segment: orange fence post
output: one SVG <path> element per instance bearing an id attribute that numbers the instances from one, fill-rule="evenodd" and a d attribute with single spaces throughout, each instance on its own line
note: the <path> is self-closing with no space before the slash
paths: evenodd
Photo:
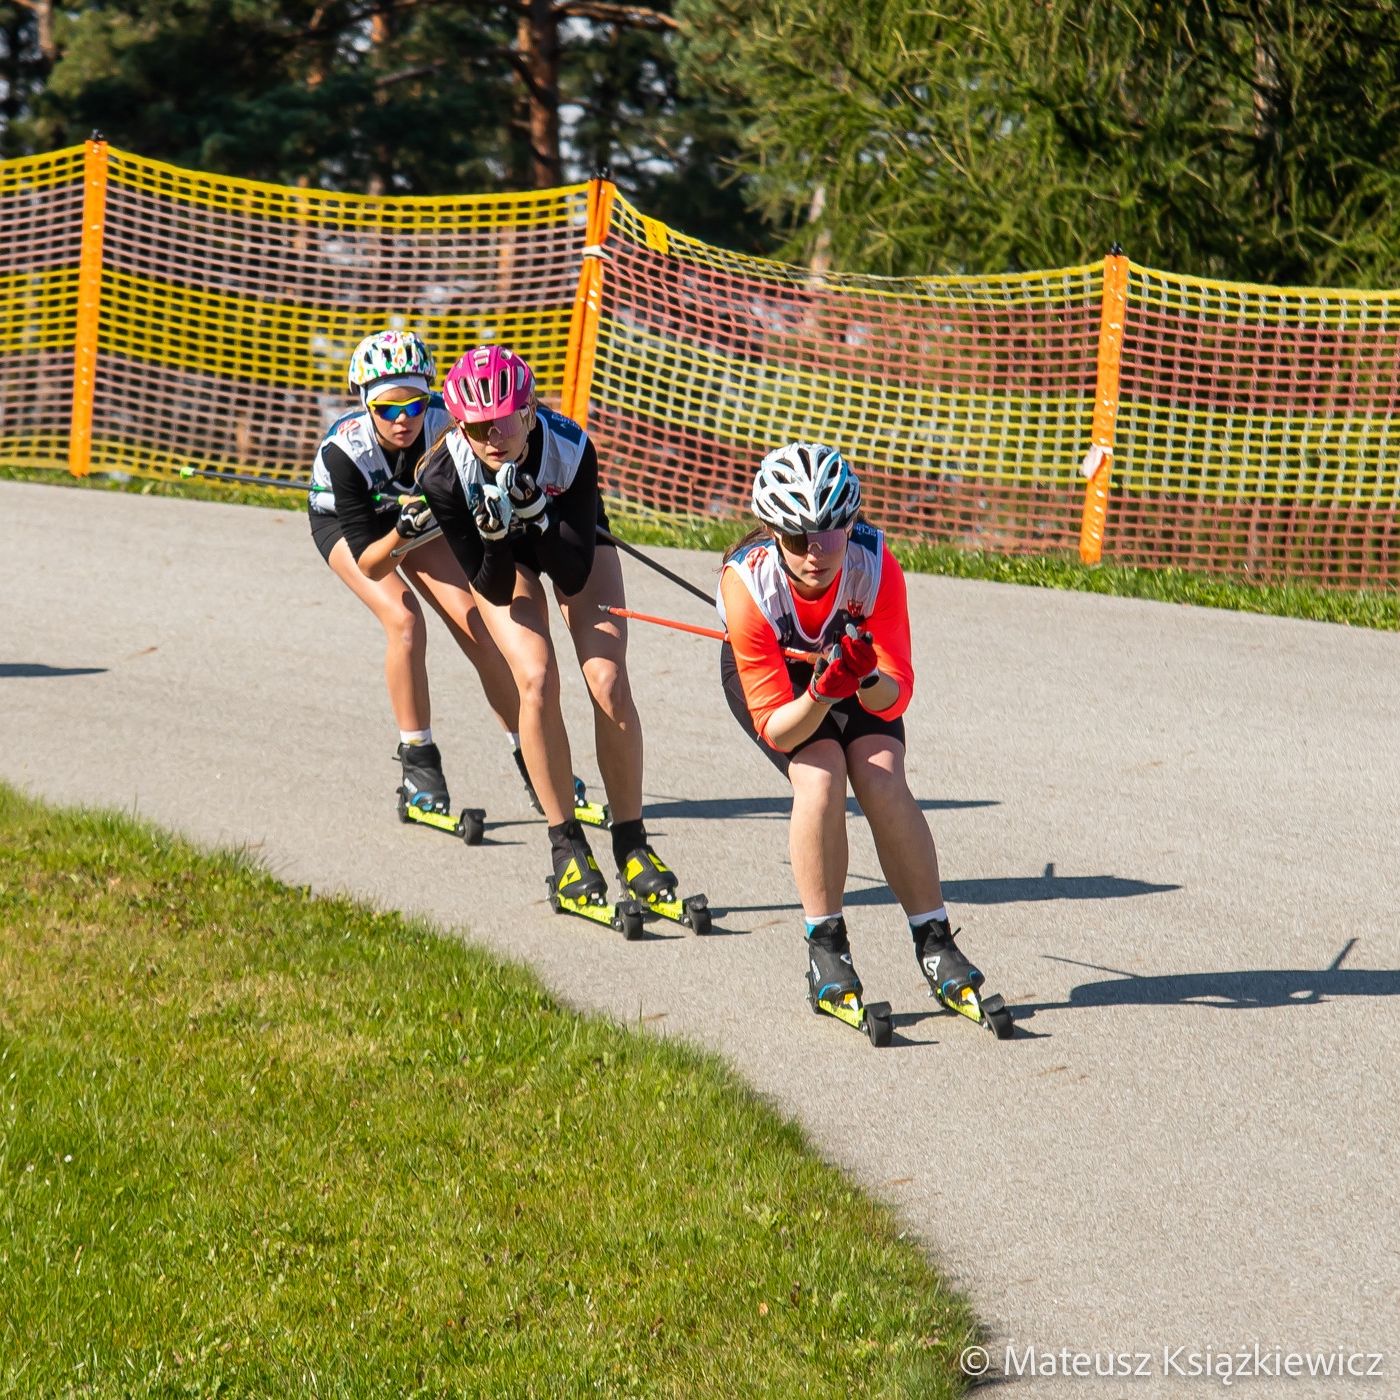
<path id="1" fill-rule="evenodd" d="M 567 343 L 561 407 L 564 414 L 585 427 L 590 398 L 604 278 L 603 260 L 606 256 L 604 245 L 610 225 L 616 186 L 609 180 L 595 178 L 589 182 L 586 239 Z"/>
<path id="2" fill-rule="evenodd" d="M 95 133 L 86 144 L 84 163 L 84 192 L 74 348 L 73 394 L 70 423 L 69 472 L 76 476 L 86 476 L 91 469 L 93 408 L 101 300 L 104 227 L 108 177 L 108 144 Z"/>
<path id="3" fill-rule="evenodd" d="M 1105 259 L 1095 401 L 1091 433 L 1092 442 L 1080 468 L 1088 479 L 1083 506 L 1079 556 L 1084 564 L 1098 564 L 1101 559 L 1107 512 L 1119 395 L 1121 355 L 1126 308 L 1129 261 L 1117 244 Z"/>

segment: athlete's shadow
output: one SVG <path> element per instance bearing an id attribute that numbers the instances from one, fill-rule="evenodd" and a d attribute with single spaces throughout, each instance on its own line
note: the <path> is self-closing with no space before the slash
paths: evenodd
<path id="1" fill-rule="evenodd" d="M 1314 1005 L 1333 998 L 1400 996 L 1400 970 L 1345 969 L 1342 964 L 1359 940 L 1351 938 L 1330 965 L 1322 969 L 1262 969 L 1227 972 L 1193 973 L 1146 977 L 1088 963 L 1046 955 L 1051 960 L 1111 974 L 1111 980 L 1085 982 L 1071 989 L 1067 1002 L 1019 1003 L 1014 1010 L 1018 1018 L 1052 1011 L 1150 1005 L 1191 1005 L 1224 1010 L 1243 1010 Z"/>
<path id="2" fill-rule="evenodd" d="M 945 899 L 952 905 L 991 905 L 1064 899 L 1091 901 L 1130 897 L 1174 891 L 1182 887 L 1175 884 L 1163 884 L 1109 875 L 1077 876 L 1058 876 L 1052 863 L 1047 864 L 1042 875 L 1037 877 L 1002 877 L 962 880 L 942 880 Z M 897 906 L 888 885 L 872 878 L 867 886 L 846 891 L 844 905 L 858 907 Z M 752 906 L 730 906 L 726 912 L 771 912 L 799 909 L 796 898 L 786 903 Z"/>
<path id="3" fill-rule="evenodd" d="M 28 663 L 13 662 L 0 664 L 0 678 L 33 678 L 62 676 L 104 674 L 108 668 L 102 667 L 56 667 L 41 663 Z"/>
<path id="4" fill-rule="evenodd" d="M 649 823 L 654 819 L 658 821 L 671 817 L 720 820 L 741 817 L 787 819 L 791 812 L 792 800 L 790 795 L 777 797 L 747 796 L 729 798 L 695 799 L 649 794 L 645 797 L 644 814 Z M 995 800 L 973 799 L 917 799 L 918 806 L 925 811 L 947 811 L 989 807 L 1001 804 Z M 847 798 L 847 815 L 862 816 L 861 811 L 854 798 Z"/>

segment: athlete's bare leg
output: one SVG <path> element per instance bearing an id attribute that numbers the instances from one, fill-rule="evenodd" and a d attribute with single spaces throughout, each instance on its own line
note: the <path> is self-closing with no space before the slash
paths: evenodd
<path id="1" fill-rule="evenodd" d="M 806 917 L 814 919 L 841 912 L 849 863 L 846 824 L 847 769 L 845 755 L 836 740 L 823 739 L 806 746 L 793 756 L 787 772 L 793 788 L 793 805 L 789 831 L 790 857 L 798 894 Z"/>
<path id="2" fill-rule="evenodd" d="M 572 637 L 579 664 L 592 699 L 597 759 L 614 822 L 634 821 L 642 814 L 643 736 L 628 677 L 626 663 L 627 634 L 626 621 L 601 612 L 600 605 L 625 606 L 625 594 L 618 552 L 610 546 L 596 549 L 592 571 L 583 589 L 568 598 L 555 594 Z"/>
<path id="3" fill-rule="evenodd" d="M 921 913 L 941 907 L 944 903 L 936 848 L 929 825 L 910 790 L 904 768 L 904 746 L 888 735 L 867 735 L 852 742 L 846 754 L 852 790 L 869 823 L 883 873 L 890 888 L 906 913 Z"/>
<path id="4" fill-rule="evenodd" d="M 477 671 L 487 702 L 504 731 L 517 733 L 519 702 L 511 671 L 481 616 L 474 596 L 448 543 L 439 536 L 404 556 L 399 567 L 444 621 L 458 646 Z"/>
<path id="5" fill-rule="evenodd" d="M 550 826 L 572 820 L 574 809 L 573 770 L 568 737 L 562 714 L 558 662 L 549 633 L 547 597 L 537 575 L 517 567 L 515 590 L 508 604 L 495 604 L 476 593 L 477 608 L 513 677 L 519 700 L 518 731 L 527 771 Z"/>
<path id="6" fill-rule="evenodd" d="M 424 730 L 431 726 L 431 711 L 426 666 L 426 619 L 411 586 L 396 573 L 381 580 L 370 580 L 360 570 L 344 537 L 331 549 L 328 561 L 335 574 L 373 613 L 385 632 L 384 672 L 391 706 L 400 731 Z"/>

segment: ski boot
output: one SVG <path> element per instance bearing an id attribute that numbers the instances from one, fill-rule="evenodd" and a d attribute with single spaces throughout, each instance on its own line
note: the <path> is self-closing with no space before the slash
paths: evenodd
<path id="1" fill-rule="evenodd" d="M 434 743 L 412 745 L 400 743 L 395 754 L 402 766 L 402 782 L 398 790 L 397 810 L 400 821 L 428 825 L 460 837 L 469 845 L 479 845 L 483 839 L 485 814 L 483 809 L 464 809 L 459 818 L 453 818 L 450 809 L 450 798 L 442 772 L 440 751 Z"/>
<path id="2" fill-rule="evenodd" d="M 555 912 L 572 914 L 617 929 L 629 940 L 640 938 L 644 928 L 643 908 L 636 900 L 624 899 L 615 905 L 608 902 L 606 882 L 592 854 L 579 822 L 575 818 L 564 825 L 558 837 L 551 836 L 554 873 L 546 879 L 549 901 Z"/>
<path id="3" fill-rule="evenodd" d="M 603 828 L 611 827 L 611 814 L 606 804 L 601 805 L 588 802 L 586 784 L 575 774 L 573 778 L 575 803 L 574 814 L 575 819 L 587 825 Z M 527 798 L 533 810 L 540 815 L 544 815 L 544 811 L 530 779 L 522 751 L 517 747 L 511 752 L 526 791 Z"/>
<path id="4" fill-rule="evenodd" d="M 618 879 L 628 892 L 650 912 L 689 928 L 699 936 L 711 932 L 711 913 L 704 893 L 684 898 L 677 897 L 677 879 L 674 873 L 656 854 L 650 845 L 645 842 L 629 852 L 619 862 Z"/>
<path id="5" fill-rule="evenodd" d="M 867 1034 L 872 1044 L 878 1047 L 889 1046 L 892 1036 L 889 1002 L 865 1003 L 861 1000 L 862 985 L 852 963 L 844 918 L 838 915 L 810 929 L 807 935 L 808 967 L 807 971 L 808 997 L 813 1013 L 826 1013 Z"/>
<path id="6" fill-rule="evenodd" d="M 914 949 L 920 968 L 929 983 L 930 993 L 946 1008 L 990 1029 L 998 1039 L 1010 1039 L 1014 1032 L 1012 1017 L 1000 995 L 981 996 L 984 974 L 967 960 L 955 943 L 949 921 L 931 919 L 913 930 Z"/>

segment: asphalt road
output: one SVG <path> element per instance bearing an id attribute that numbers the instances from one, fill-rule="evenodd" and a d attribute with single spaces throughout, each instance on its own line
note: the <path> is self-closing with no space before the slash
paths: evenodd
<path id="1" fill-rule="evenodd" d="M 932 1008 L 861 820 L 853 816 L 849 920 L 867 995 L 894 1003 L 897 1041 L 887 1051 L 807 1009 L 781 779 L 743 741 L 721 698 L 713 642 L 634 624 L 631 667 L 648 742 L 647 818 L 659 851 L 716 908 L 717 932 L 703 941 L 664 923 L 638 944 L 548 910 L 546 844 L 469 670 L 436 624 L 431 647 L 435 723 L 456 803 L 488 808 L 488 842 L 477 849 L 395 820 L 395 735 L 382 684 L 379 628 L 323 567 L 300 514 L 2 482 L 4 623 L 0 638 L 0 777 L 57 802 L 115 805 L 211 844 L 248 846 L 281 878 L 423 914 L 528 964 L 567 1002 L 717 1050 L 780 1110 L 801 1120 L 815 1146 L 894 1207 L 987 1320 L 992 1366 L 1015 1392 L 1039 1397 L 1197 1395 L 1223 1388 L 1222 1369 L 1351 1364 L 1350 1379 L 1248 1378 L 1249 1396 L 1400 1395 L 1400 637 L 1318 624 L 938 578 L 910 577 L 919 688 L 909 718 L 911 780 L 937 834 L 949 903 L 967 948 L 1016 1011 L 1017 1038 L 1007 1043 Z M 631 606 L 704 623 L 705 609 L 672 584 L 628 561 Z M 564 668 L 576 769 L 598 787 L 582 680 Z M 708 589 L 715 559 L 659 549 L 655 556 Z M 1074 1366 L 1143 1373 L 1095 1380 L 1057 1374 Z"/>

